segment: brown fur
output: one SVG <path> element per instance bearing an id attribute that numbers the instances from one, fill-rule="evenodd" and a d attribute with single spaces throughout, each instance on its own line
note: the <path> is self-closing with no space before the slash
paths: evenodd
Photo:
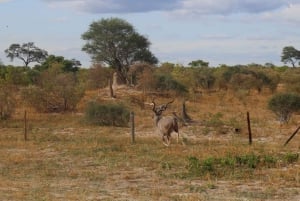
<path id="1" fill-rule="evenodd" d="M 155 115 L 154 120 L 155 118 L 155 123 L 159 131 L 162 136 L 163 144 L 167 146 L 171 145 L 170 144 L 171 133 L 174 132 L 178 133 L 177 134 L 177 143 L 179 139 L 179 132 L 177 118 L 174 116 L 162 116 L 162 112 L 166 110 L 168 105 L 169 104 L 173 102 L 173 101 L 170 102 L 157 107 L 156 106 L 155 102 L 153 100 L 153 109 L 152 109 Z"/>

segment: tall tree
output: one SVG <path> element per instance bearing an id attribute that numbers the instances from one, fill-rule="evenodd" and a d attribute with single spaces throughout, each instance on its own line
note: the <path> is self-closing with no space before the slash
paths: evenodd
<path id="1" fill-rule="evenodd" d="M 5 52 L 7 55 L 7 57 L 11 59 L 12 62 L 15 58 L 17 58 L 23 61 L 26 67 L 31 63 L 33 62 L 42 63 L 46 58 L 48 54 L 47 51 L 41 49 L 35 46 L 33 42 L 29 42 L 21 45 L 19 44 L 11 44 L 9 48 L 5 50 Z"/>
<path id="2" fill-rule="evenodd" d="M 285 64 L 287 63 L 291 63 L 294 68 L 296 65 L 296 63 L 299 59 L 300 61 L 300 51 L 296 49 L 292 46 L 286 46 L 288 47 L 284 47 L 282 53 L 281 57 L 281 61 L 285 63 Z"/>
<path id="3" fill-rule="evenodd" d="M 122 19 L 116 18 L 110 18 L 97 21 L 90 24 L 89 30 L 82 35 L 82 39 L 86 40 L 86 44 L 81 49 L 91 55 L 93 62 L 98 63 L 104 63 L 114 68 L 117 73 L 119 78 L 123 83 L 128 82 L 127 75 L 130 65 L 136 62 L 146 62 L 151 64 L 155 64 L 158 62 L 157 58 L 153 55 L 149 49 L 150 43 L 146 37 L 137 33 L 133 26 L 126 21 Z"/>

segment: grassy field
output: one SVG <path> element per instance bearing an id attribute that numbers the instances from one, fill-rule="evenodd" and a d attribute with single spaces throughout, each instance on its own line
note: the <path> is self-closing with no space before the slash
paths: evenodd
<path id="1" fill-rule="evenodd" d="M 133 103 L 129 105 L 136 113 L 136 144 L 131 143 L 130 128 L 89 126 L 84 123 L 82 113 L 54 114 L 38 114 L 31 110 L 27 110 L 28 118 L 28 141 L 24 141 L 23 109 L 20 109 L 11 121 L 1 122 L 0 133 L 0 194 L 1 200 L 116 200 L 166 200 L 183 201 L 206 200 L 288 200 L 295 201 L 300 200 L 300 134 L 296 135 L 294 139 L 284 148 L 283 144 L 299 125 L 300 116 L 295 114 L 288 125 L 279 125 L 272 113 L 266 109 L 267 101 L 270 96 L 267 92 L 260 94 L 252 94 L 248 96 L 238 96 L 223 92 L 205 93 L 194 102 L 187 102 L 187 112 L 197 122 L 180 128 L 180 141 L 177 145 L 175 135 L 169 148 L 162 144 L 161 137 L 155 132 L 150 105 L 143 110 Z M 246 111 L 250 112 L 253 137 L 253 145 L 248 144 L 246 117 Z M 168 112 L 176 111 L 180 114 L 181 102 L 178 97 Z M 117 95 L 118 99 L 109 101 L 128 101 L 130 90 Z M 85 101 L 91 98 L 103 99 L 104 95 L 99 96 L 96 92 L 89 94 Z M 158 99 L 157 102 L 164 102 L 168 99 Z M 235 128 L 239 128 L 240 132 L 235 132 Z"/>

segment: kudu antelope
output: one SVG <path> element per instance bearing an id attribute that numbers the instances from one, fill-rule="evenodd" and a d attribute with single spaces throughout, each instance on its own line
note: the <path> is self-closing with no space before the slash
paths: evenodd
<path id="1" fill-rule="evenodd" d="M 177 144 L 179 140 L 179 134 L 177 118 L 174 116 L 162 116 L 163 111 L 164 111 L 167 109 L 168 105 L 174 102 L 174 100 L 171 101 L 166 104 L 163 104 L 159 106 L 156 106 L 156 104 L 153 99 L 152 101 L 153 107 L 152 109 L 155 115 L 154 118 L 156 126 L 158 130 L 162 136 L 163 144 L 167 146 L 171 145 L 170 144 L 171 133 L 173 132 L 177 132 Z"/>

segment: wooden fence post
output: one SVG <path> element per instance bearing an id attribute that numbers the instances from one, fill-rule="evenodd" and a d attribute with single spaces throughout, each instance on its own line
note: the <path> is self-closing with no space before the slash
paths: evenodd
<path id="1" fill-rule="evenodd" d="M 27 141 L 27 112 L 25 109 L 24 114 L 24 140 Z"/>
<path id="2" fill-rule="evenodd" d="M 135 122 L 134 117 L 134 112 L 130 112 L 130 116 L 131 126 L 131 134 L 132 144 L 136 143 L 135 142 L 135 124 L 134 120 Z"/>
<path id="3" fill-rule="evenodd" d="M 247 122 L 248 126 L 249 140 L 249 145 L 252 145 L 252 135 L 251 128 L 250 119 L 250 115 L 248 111 L 247 114 Z"/>
<path id="4" fill-rule="evenodd" d="M 285 143 L 284 146 L 286 146 L 289 142 L 297 133 L 300 129 L 300 126 L 299 126 L 290 137 Z"/>

